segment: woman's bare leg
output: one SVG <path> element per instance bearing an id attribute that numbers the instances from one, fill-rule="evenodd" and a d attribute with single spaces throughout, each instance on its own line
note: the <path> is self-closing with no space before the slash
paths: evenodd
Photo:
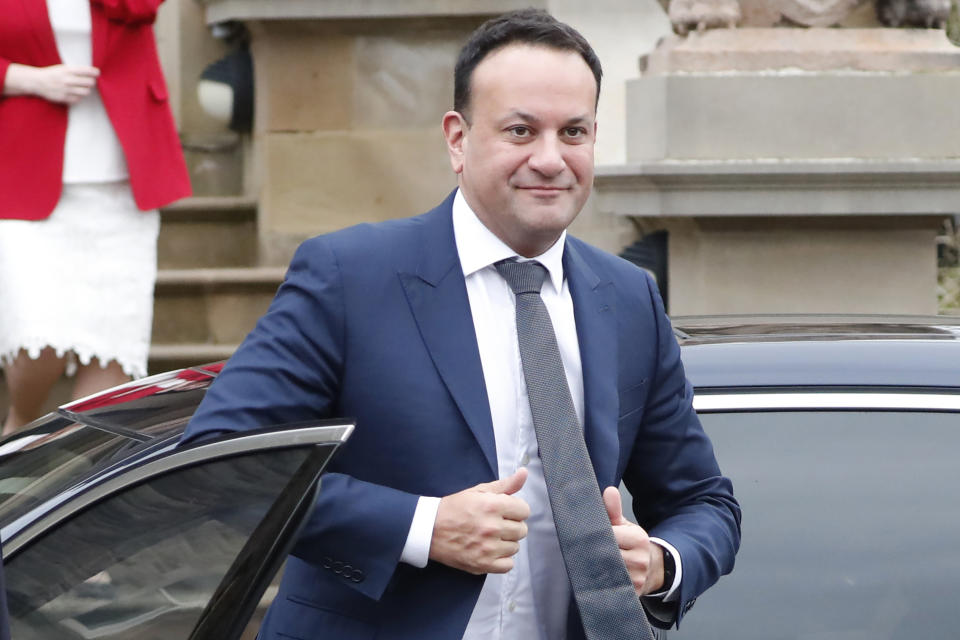
<path id="1" fill-rule="evenodd" d="M 72 395 L 72 399 L 76 400 L 111 387 L 127 382 L 131 379 L 123 371 L 121 367 L 115 360 L 111 360 L 106 367 L 102 367 L 98 359 L 94 357 L 88 365 L 81 365 L 78 369 Z"/>
<path id="2" fill-rule="evenodd" d="M 39 358 L 33 359 L 28 356 L 25 351 L 21 351 L 13 363 L 5 368 L 5 377 L 8 389 L 10 402 L 9 412 L 3 427 L 3 436 L 12 433 L 24 425 L 39 417 L 51 389 L 64 372 L 65 366 L 65 358 L 56 356 L 55 350 L 48 347 L 41 351 Z"/>

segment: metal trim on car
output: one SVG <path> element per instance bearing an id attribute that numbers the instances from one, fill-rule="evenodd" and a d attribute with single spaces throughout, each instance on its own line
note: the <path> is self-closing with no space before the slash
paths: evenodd
<path id="1" fill-rule="evenodd" d="M 696 411 L 709 413 L 751 410 L 756 411 L 791 410 L 869 410 L 892 411 L 937 411 L 960 412 L 960 394 L 946 393 L 872 392 L 745 392 L 736 393 L 699 393 L 694 396 L 693 405 Z"/>
<path id="2" fill-rule="evenodd" d="M 263 431 L 252 433 L 232 434 L 223 439 L 200 443 L 177 450 L 176 441 L 154 452 L 145 460 L 140 460 L 134 468 L 124 465 L 94 479 L 91 484 L 82 484 L 57 496 L 59 504 L 52 508 L 46 503 L 29 512 L 3 528 L 4 555 L 8 560 L 37 535 L 83 510 L 107 496 L 156 476 L 199 463 L 249 453 L 301 446 L 338 445 L 346 441 L 354 429 L 353 422 L 329 422 L 317 426 L 300 426 L 285 430 Z M 22 528 L 12 539 L 8 539 L 8 533 Z"/>

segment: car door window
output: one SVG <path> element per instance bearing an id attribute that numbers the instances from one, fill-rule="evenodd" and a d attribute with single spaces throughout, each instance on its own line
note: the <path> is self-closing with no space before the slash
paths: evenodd
<path id="1" fill-rule="evenodd" d="M 188 637 L 231 564 L 300 466 L 317 446 L 298 447 L 254 452 L 177 469 L 112 493 L 57 525 L 8 558 L 6 570 L 12 636 L 19 640 L 102 639 L 172 640 Z"/>
<path id="2" fill-rule="evenodd" d="M 0 526 L 5 526 L 36 506 L 76 483 L 95 470 L 107 467 L 114 461 L 122 458 L 130 451 L 143 446 L 143 442 L 123 435 L 86 426 L 70 418 L 57 414 L 51 414 L 33 424 L 32 428 L 6 439 L 0 446 Z"/>
<path id="3" fill-rule="evenodd" d="M 960 624 L 960 608 L 957 603 L 960 568 L 960 470 L 956 452 L 960 450 L 960 414 L 943 412 L 872 411 L 798 411 L 706 414 L 699 416 L 714 443 L 722 470 L 733 480 L 735 493 L 743 508 L 742 543 L 734 571 L 705 593 L 670 638 L 771 640 L 822 639 L 865 640 L 956 637 Z"/>

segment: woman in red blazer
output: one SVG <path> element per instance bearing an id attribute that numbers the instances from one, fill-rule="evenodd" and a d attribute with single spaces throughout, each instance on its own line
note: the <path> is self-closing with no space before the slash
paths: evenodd
<path id="1" fill-rule="evenodd" d="M 190 185 L 177 131 L 171 114 L 165 81 L 158 59 L 152 25 L 162 0 L 89 0 L 92 7 L 93 66 L 100 71 L 97 85 L 125 154 L 134 198 L 140 210 L 151 210 L 190 195 Z M 63 157 L 62 152 L 67 124 L 67 101 L 51 101 L 33 96 L 3 96 L 0 100 L 0 218 L 43 219 L 50 215 L 59 198 Z M 60 59 L 43 0 L 0 0 L 0 87 L 12 63 L 42 68 L 59 65 Z"/>
<path id="2" fill-rule="evenodd" d="M 36 417 L 49 389 L 73 358 L 79 361 L 75 397 L 145 373 L 156 266 L 157 208 L 190 194 L 189 180 L 156 49 L 152 26 L 161 0 L 0 0 L 0 263 L 0 357 L 11 394 L 11 406 L 4 427 L 6 432 Z M 52 304 L 66 304 L 80 311 L 59 316 L 56 324 L 43 329 Z M 99 110 L 99 128 L 84 132 L 90 110 Z M 136 286 L 113 279 L 126 271 L 136 274 Z M 74 316 L 80 325 L 74 335 L 62 329 Z M 104 157 L 109 161 L 107 169 L 96 166 Z M 87 153 L 87 140 L 99 141 Z"/>

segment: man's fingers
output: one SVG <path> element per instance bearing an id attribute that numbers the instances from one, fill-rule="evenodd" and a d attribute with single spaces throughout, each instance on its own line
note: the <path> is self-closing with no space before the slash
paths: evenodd
<path id="1" fill-rule="evenodd" d="M 623 517 L 621 497 L 618 489 L 613 486 L 608 486 L 603 493 L 603 500 L 609 517 L 613 525 L 620 525 L 629 522 Z"/>
<path id="2" fill-rule="evenodd" d="M 507 478 L 500 479 L 492 482 L 476 485 L 478 490 L 490 493 L 499 493 L 508 495 L 512 495 L 521 489 L 527 478 L 527 469 L 521 466 L 514 474 Z"/>
<path id="3" fill-rule="evenodd" d="M 518 542 L 527 536 L 528 530 L 527 524 L 521 521 L 505 520 L 501 535 L 501 540 Z"/>
<path id="4" fill-rule="evenodd" d="M 530 516 L 530 508 L 524 500 L 509 493 L 515 493 L 525 482 L 528 473 L 522 469 L 510 477 L 490 483 L 483 483 L 441 499 L 435 522 L 429 557 L 449 566 L 475 574 L 508 572 L 513 566 L 512 556 L 519 550 L 519 542 L 527 536 L 528 528 L 523 521 Z"/>
<path id="5" fill-rule="evenodd" d="M 503 503 L 500 508 L 500 514 L 504 519 L 512 521 L 523 521 L 530 517 L 531 511 L 529 506 L 523 499 L 513 496 L 503 496 Z"/>
<path id="6" fill-rule="evenodd" d="M 639 548 L 646 544 L 649 538 L 645 531 L 637 525 L 628 521 L 622 525 L 614 525 L 613 528 L 614 535 L 620 549 L 627 550 Z"/>
<path id="7" fill-rule="evenodd" d="M 513 556 L 500 558 L 492 562 L 487 573 L 506 573 L 513 569 L 514 563 L 513 557 Z"/>

